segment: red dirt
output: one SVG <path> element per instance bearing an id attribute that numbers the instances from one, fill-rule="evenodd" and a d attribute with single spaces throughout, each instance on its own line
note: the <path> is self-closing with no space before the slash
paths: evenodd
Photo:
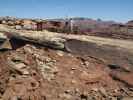
<path id="1" fill-rule="evenodd" d="M 133 96 L 133 93 L 132 86 L 127 86 L 126 82 L 128 79 L 125 77 L 131 77 L 129 76 L 124 76 L 118 77 L 124 80 L 122 81 L 114 78 L 115 74 L 112 74 L 115 72 L 118 73 L 116 72 L 122 73 L 119 71 L 111 69 L 105 64 L 101 61 L 97 59 L 90 57 L 85 57 L 68 53 L 62 51 L 54 50 L 46 48 L 36 47 L 32 45 L 27 45 L 23 47 L 13 51 L 9 51 L 1 52 L 0 55 L 0 96 L 1 100 L 115 100 L 120 100 L 120 98 L 128 96 L 130 97 Z M 132 80 L 133 79 L 129 78 L 130 81 L 128 82 L 132 82 Z M 131 72 L 126 72 L 129 73 Z"/>

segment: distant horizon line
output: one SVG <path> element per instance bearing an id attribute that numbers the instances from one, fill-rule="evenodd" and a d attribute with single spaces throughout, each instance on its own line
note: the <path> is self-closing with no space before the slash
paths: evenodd
<path id="1" fill-rule="evenodd" d="M 132 20 L 133 19 L 130 19 L 126 21 L 110 20 L 101 18 L 99 18 L 85 17 L 73 16 L 59 17 L 24 17 L 20 16 L 22 17 L 18 16 L 11 16 L 5 15 L 7 16 L 0 16 L 1 17 L 5 18 L 3 17 L 9 17 L 23 19 L 42 19 L 46 20 L 51 19 L 64 19 L 77 18 L 81 18 L 95 20 L 99 20 L 100 19 L 102 21 L 111 21 L 119 23 L 126 23 Z"/>

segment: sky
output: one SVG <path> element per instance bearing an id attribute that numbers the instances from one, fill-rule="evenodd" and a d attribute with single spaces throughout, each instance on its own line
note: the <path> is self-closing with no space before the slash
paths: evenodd
<path id="1" fill-rule="evenodd" d="M 58 18 L 77 17 L 85 17 L 94 19 L 98 19 L 99 18 L 103 20 L 112 20 L 120 22 L 126 22 L 130 20 L 133 20 L 133 0 L 0 0 L 0 16 L 11 16 L 25 18 Z"/>

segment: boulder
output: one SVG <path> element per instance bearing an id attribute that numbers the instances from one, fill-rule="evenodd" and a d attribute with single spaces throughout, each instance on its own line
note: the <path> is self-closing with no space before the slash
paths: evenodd
<path id="1" fill-rule="evenodd" d="M 21 30 L 22 28 L 22 26 L 18 25 L 16 25 L 15 28 L 17 30 Z"/>

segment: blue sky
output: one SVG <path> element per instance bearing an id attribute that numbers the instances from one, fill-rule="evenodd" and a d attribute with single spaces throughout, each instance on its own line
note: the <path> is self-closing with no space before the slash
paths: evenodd
<path id="1" fill-rule="evenodd" d="M 133 0 L 0 0 L 0 16 L 14 16 L 28 18 L 55 18 L 74 17 L 86 17 L 95 19 L 100 18 L 104 20 L 113 20 L 118 21 L 125 22 L 129 20 L 133 19 Z"/>

